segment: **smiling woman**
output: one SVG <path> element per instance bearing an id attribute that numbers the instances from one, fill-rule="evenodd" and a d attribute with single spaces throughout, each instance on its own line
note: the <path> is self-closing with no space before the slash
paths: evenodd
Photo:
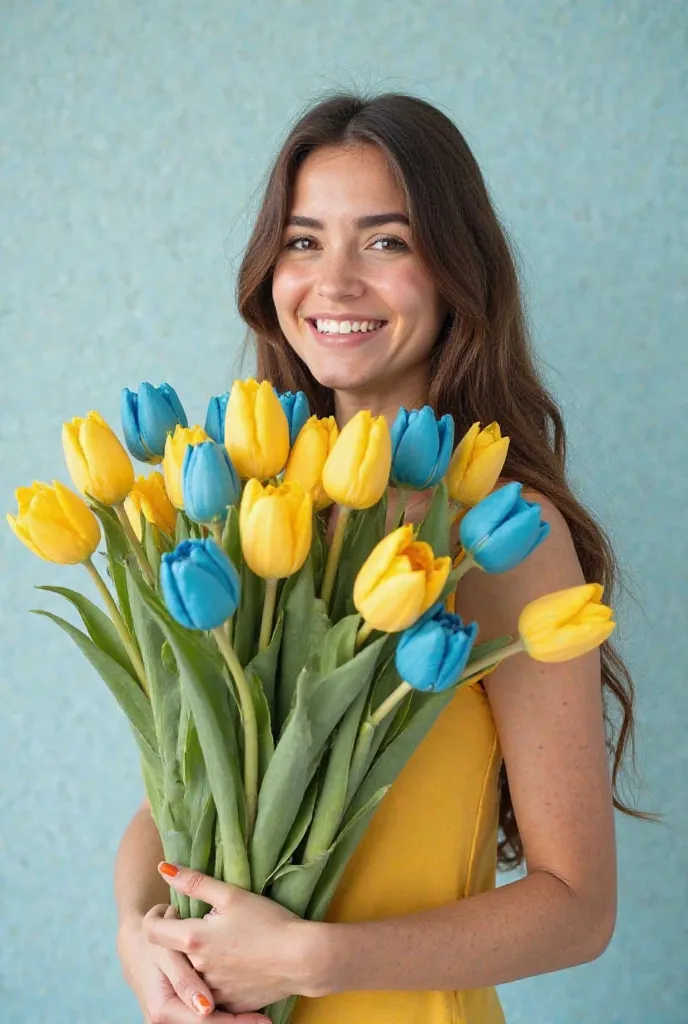
<path id="1" fill-rule="evenodd" d="M 609 640 L 600 649 L 567 664 L 534 664 L 518 653 L 488 676 L 461 686 L 388 793 L 342 877 L 325 922 L 302 922 L 266 899 L 166 865 L 180 891 L 210 899 L 216 910 L 206 927 L 170 920 L 155 883 L 156 832 L 144 808 L 121 845 L 116 876 L 121 918 L 120 947 L 128 976 L 139 993 L 167 993 L 158 1020 L 189 1022 L 198 995 L 252 1022 L 252 1011 L 292 993 L 301 995 L 293 1020 L 299 1024 L 500 1024 L 504 1021 L 495 985 L 577 964 L 599 957 L 611 940 L 617 908 L 613 807 L 641 816 L 624 805 L 615 790 L 622 756 L 632 732 L 632 681 Z M 370 99 L 347 94 L 326 99 L 302 115 L 277 157 L 238 278 L 238 306 L 257 347 L 258 375 L 280 391 L 304 391 L 317 417 L 335 417 L 309 433 L 320 448 L 362 408 L 393 423 L 401 406 L 411 411 L 429 405 L 477 447 L 501 442 L 497 422 L 510 440 L 501 487 L 514 479 L 524 483 L 524 497 L 539 503 L 550 536 L 523 564 L 503 574 L 498 586 L 490 572 L 470 572 L 460 582 L 454 599 L 464 621 L 478 620 L 486 636 L 515 635 L 522 606 L 548 593 L 601 580 L 609 600 L 615 587 L 615 560 L 604 533 L 572 493 L 565 472 L 565 438 L 561 413 L 536 374 L 513 257 L 474 157 L 456 126 L 433 105 L 395 93 Z M 495 867 L 520 864 L 527 855 L 527 876 L 496 890 Z M 615 697 L 621 709 L 621 735 L 614 737 L 603 698 Z M 408 523 L 424 517 L 427 488 L 409 508 Z M 156 898 L 143 932 L 140 920 Z"/>

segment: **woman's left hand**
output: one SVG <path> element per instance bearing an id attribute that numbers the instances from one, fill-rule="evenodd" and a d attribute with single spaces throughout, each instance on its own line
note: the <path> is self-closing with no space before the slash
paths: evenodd
<path id="1" fill-rule="evenodd" d="M 163 863 L 158 869 L 173 889 L 210 904 L 215 910 L 204 918 L 183 920 L 152 918 L 144 923 L 147 936 L 152 943 L 184 953 L 211 989 L 216 1003 L 235 1013 L 255 1010 L 292 995 L 311 995 L 308 975 L 312 968 L 313 930 L 324 926 L 304 921 L 271 900 L 187 868 L 179 868 L 176 875 L 171 875 L 175 866 Z"/>

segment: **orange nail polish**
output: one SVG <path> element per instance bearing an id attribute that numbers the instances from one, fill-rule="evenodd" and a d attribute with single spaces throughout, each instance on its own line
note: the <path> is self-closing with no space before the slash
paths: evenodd
<path id="1" fill-rule="evenodd" d="M 200 993 L 195 993 L 192 998 L 192 1003 L 195 1010 L 204 1015 L 208 1014 L 212 1009 L 212 1004 L 204 994 Z"/>
<path id="2" fill-rule="evenodd" d="M 171 878 L 177 877 L 181 870 L 176 865 L 163 861 L 158 866 L 158 870 L 164 875 Z"/>

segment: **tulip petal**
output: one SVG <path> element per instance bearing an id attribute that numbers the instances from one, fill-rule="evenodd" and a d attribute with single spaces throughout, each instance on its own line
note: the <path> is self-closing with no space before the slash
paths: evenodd
<path id="1" fill-rule="evenodd" d="M 242 536 L 242 547 L 245 559 L 252 571 L 263 578 L 268 579 L 282 578 L 290 575 L 290 569 L 293 558 L 293 535 L 286 503 L 272 496 L 261 496 L 245 517 L 245 528 L 241 530 Z"/>
<path id="2" fill-rule="evenodd" d="M 134 481 L 134 472 L 130 457 L 112 430 L 97 412 L 91 410 L 79 429 L 79 438 L 81 449 L 87 468 L 89 478 L 87 491 L 90 495 L 106 504 L 111 505 L 123 501 L 130 491 Z"/>
<path id="3" fill-rule="evenodd" d="M 138 396 L 125 386 L 121 393 L 121 422 L 126 445 L 133 457 L 144 463 L 149 461 L 150 454 L 141 442 L 138 420 Z"/>
<path id="4" fill-rule="evenodd" d="M 206 415 L 205 426 L 205 431 L 217 444 L 224 444 L 225 432 L 225 416 L 230 393 L 226 391 L 223 395 L 212 397 L 209 401 Z"/>
<path id="5" fill-rule="evenodd" d="M 160 459 L 164 452 L 165 444 L 168 433 L 173 433 L 179 421 L 175 412 L 164 396 L 151 383 L 145 382 L 139 387 L 138 410 L 138 420 L 141 443 L 153 457 Z"/>
<path id="6" fill-rule="evenodd" d="M 390 436 L 392 448 L 392 457 L 395 463 L 397 450 L 400 442 L 407 428 L 409 417 L 407 410 L 404 407 L 400 407 L 390 430 Z"/>
<path id="7" fill-rule="evenodd" d="M 430 573 L 426 575 L 426 589 L 424 598 L 421 605 L 421 614 L 436 602 L 445 585 L 451 569 L 452 559 L 447 556 L 435 560 L 434 567 Z"/>
<path id="8" fill-rule="evenodd" d="M 430 486 L 429 481 L 433 478 L 436 471 L 439 452 L 439 435 L 434 412 L 430 406 L 425 406 L 420 410 L 414 410 L 409 414 L 406 432 L 399 438 L 393 461 L 393 479 L 401 485 L 420 489 Z"/>
<path id="9" fill-rule="evenodd" d="M 472 551 L 476 549 L 512 514 L 519 500 L 522 487 L 520 482 L 512 482 L 494 491 L 467 512 L 461 521 L 460 528 L 461 543 L 465 550 Z"/>
<path id="10" fill-rule="evenodd" d="M 418 571 L 392 577 L 382 581 L 359 603 L 354 599 L 355 606 L 365 620 L 376 628 L 385 632 L 397 632 L 405 629 L 414 623 L 422 612 L 422 604 L 425 594 L 425 573 Z"/>
<path id="11" fill-rule="evenodd" d="M 534 645 L 526 644 L 529 655 L 538 661 L 550 663 L 559 663 L 576 658 L 600 646 L 612 633 L 616 627 L 616 623 L 612 621 L 591 625 L 564 626 L 554 632 L 546 642 Z"/>
<path id="12" fill-rule="evenodd" d="M 359 571 L 355 580 L 353 597 L 355 607 L 362 603 L 383 577 L 398 554 L 411 543 L 413 535 L 413 526 L 409 524 L 398 528 L 390 533 L 377 544 L 368 557 Z"/>
<path id="13" fill-rule="evenodd" d="M 491 573 L 500 573 L 508 571 L 522 562 L 547 535 L 548 529 L 541 531 L 541 526 L 548 526 L 540 521 L 540 506 L 532 505 L 518 512 L 504 522 L 470 552 L 477 563 L 484 571 Z"/>
<path id="14" fill-rule="evenodd" d="M 467 468 L 463 479 L 461 491 L 461 500 L 464 505 L 473 506 L 479 503 L 484 497 L 490 493 L 496 484 L 503 469 L 509 445 L 509 438 L 504 438 L 492 444 L 477 455 Z"/>
<path id="15" fill-rule="evenodd" d="M 26 527 L 20 518 L 13 516 L 7 512 L 6 519 L 10 527 L 19 540 L 36 555 L 46 560 L 46 557 L 41 550 L 37 547 L 32 539 L 30 534 Z"/>
<path id="16" fill-rule="evenodd" d="M 519 634 L 549 632 L 567 623 L 581 615 L 587 606 L 592 603 L 597 604 L 603 596 L 604 588 L 598 583 L 589 583 L 564 589 L 534 600 L 523 609 L 519 618 Z"/>
<path id="17" fill-rule="evenodd" d="M 194 623 L 187 611 L 179 589 L 175 573 L 173 569 L 174 561 L 170 553 L 165 553 L 162 557 L 160 568 L 160 586 L 168 610 L 174 619 L 187 629 L 195 629 Z"/>
<path id="18" fill-rule="evenodd" d="M 101 539 L 101 531 L 97 517 L 82 499 L 58 481 L 54 481 L 53 485 L 55 493 L 66 520 L 75 533 L 79 535 L 85 549 L 90 549 L 91 554 L 95 551 Z"/>
<path id="19" fill-rule="evenodd" d="M 170 407 L 174 415 L 176 421 L 184 428 L 188 427 L 188 419 L 182 404 L 174 388 L 167 383 L 163 383 L 158 386 L 158 391 L 166 401 Z M 174 425 L 170 429 L 174 430 Z"/>
<path id="20" fill-rule="evenodd" d="M 214 567 L 218 579 L 228 591 L 237 606 L 240 598 L 240 579 L 236 568 L 231 560 L 212 538 L 207 538 L 202 541 L 205 554 Z"/>

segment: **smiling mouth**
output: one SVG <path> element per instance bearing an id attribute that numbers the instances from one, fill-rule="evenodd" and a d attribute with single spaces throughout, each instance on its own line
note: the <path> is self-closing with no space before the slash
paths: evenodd
<path id="1" fill-rule="evenodd" d="M 378 332 L 387 324 L 387 320 L 345 320 L 339 321 L 335 320 L 307 318 L 307 322 L 316 333 L 324 337 L 329 336 L 335 337 L 355 335 L 366 336 Z"/>

